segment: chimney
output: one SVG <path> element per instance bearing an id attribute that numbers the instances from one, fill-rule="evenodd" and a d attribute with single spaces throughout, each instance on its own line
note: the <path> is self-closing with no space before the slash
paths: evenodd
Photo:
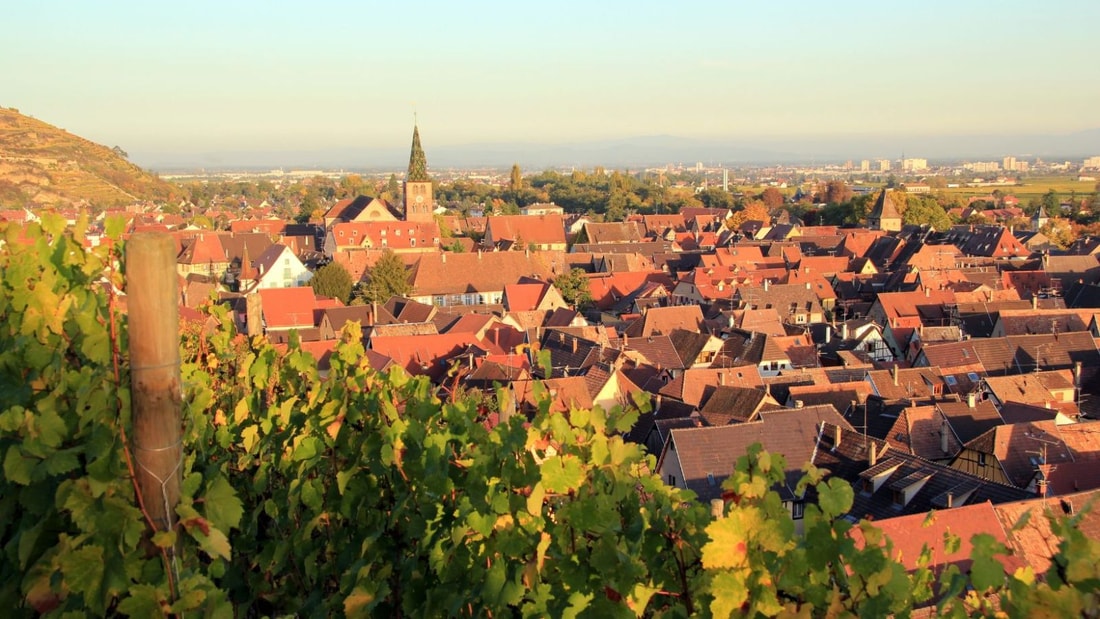
<path id="1" fill-rule="evenodd" d="M 719 370 L 718 375 L 718 382 L 720 386 L 724 386 L 725 384 L 725 373 Z"/>
<path id="2" fill-rule="evenodd" d="M 949 491 L 947 494 L 946 499 L 946 507 L 949 508 L 953 507 L 953 492 Z"/>
<path id="3" fill-rule="evenodd" d="M 577 351 L 578 346 L 577 339 L 573 337 L 572 342 L 572 352 L 575 354 Z"/>
<path id="4" fill-rule="evenodd" d="M 847 340 L 849 336 L 847 321 L 841 322 L 841 334 L 842 340 Z"/>
<path id="5" fill-rule="evenodd" d="M 807 282 L 806 281 L 805 286 L 807 290 L 812 290 L 812 287 L 811 282 Z"/>
<path id="6" fill-rule="evenodd" d="M 1079 361 L 1074 364 L 1074 387 L 1079 388 L 1081 384 L 1081 380 L 1082 362 Z"/>
<path id="7" fill-rule="evenodd" d="M 625 349 L 628 347 L 628 335 L 624 332 L 622 336 L 622 348 Z"/>
<path id="8" fill-rule="evenodd" d="M 977 399 L 977 393 L 974 391 L 970 391 L 967 396 L 967 403 L 969 408 L 975 408 Z"/>
<path id="9" fill-rule="evenodd" d="M 930 295 L 931 288 L 926 286 L 924 290 L 926 298 L 931 296 Z"/>
<path id="10" fill-rule="evenodd" d="M 895 364 L 891 369 L 892 378 L 894 386 L 898 386 L 899 382 L 898 370 L 898 366 Z"/>
<path id="11" fill-rule="evenodd" d="M 440 252 L 441 258 L 441 262 L 446 265 L 447 257 L 447 251 L 442 251 Z"/>
<path id="12" fill-rule="evenodd" d="M 876 465 L 877 461 L 877 448 L 876 444 L 872 441 L 868 441 L 870 444 L 868 460 L 868 465 L 872 467 Z"/>
<path id="13" fill-rule="evenodd" d="M 804 407 L 804 401 L 802 400 L 794 400 L 794 408 L 796 409 L 800 409 Z"/>
<path id="14" fill-rule="evenodd" d="M 838 425 L 833 426 L 835 430 L 834 437 L 834 449 L 839 447 L 841 443 L 842 439 L 842 432 L 843 434 L 842 428 Z"/>
<path id="15" fill-rule="evenodd" d="M 766 293 L 769 289 L 769 280 L 764 278 L 763 283 L 763 288 Z"/>
<path id="16" fill-rule="evenodd" d="M 825 330 L 825 334 L 824 343 L 828 345 L 831 341 L 832 328 L 828 326 L 826 326 Z"/>
<path id="17" fill-rule="evenodd" d="M 1037 310 L 1038 301 L 1038 297 L 1037 296 L 1033 294 L 1031 301 L 1032 310 Z"/>
<path id="18" fill-rule="evenodd" d="M 941 450 L 945 455 L 949 453 L 949 438 L 948 433 L 950 430 L 945 418 L 941 423 Z"/>

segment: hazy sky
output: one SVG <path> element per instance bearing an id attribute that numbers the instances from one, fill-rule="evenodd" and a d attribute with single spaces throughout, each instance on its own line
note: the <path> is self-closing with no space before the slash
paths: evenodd
<path id="1" fill-rule="evenodd" d="M 70 1 L 9 2 L 0 43 L 0 103 L 96 141 L 134 151 L 304 150 L 356 145 L 407 147 L 415 104 L 426 147 L 489 142 L 563 142 L 645 135 L 671 135 L 700 138 L 1070 132 L 1100 127 L 1100 9 L 1099 1 L 800 2 L 737 0 L 685 2 L 420 2 Z"/>

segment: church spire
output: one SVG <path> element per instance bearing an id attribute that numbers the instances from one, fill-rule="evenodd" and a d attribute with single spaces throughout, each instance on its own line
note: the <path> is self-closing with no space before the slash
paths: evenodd
<path id="1" fill-rule="evenodd" d="M 430 181 L 427 171 L 426 157 L 422 148 L 418 130 L 418 126 L 414 123 L 414 129 L 408 173 L 405 181 L 419 182 Z"/>

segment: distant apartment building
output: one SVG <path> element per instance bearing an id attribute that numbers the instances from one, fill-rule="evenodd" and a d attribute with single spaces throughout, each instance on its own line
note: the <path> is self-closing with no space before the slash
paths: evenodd
<path id="1" fill-rule="evenodd" d="M 1001 167 L 1001 163 L 994 161 L 988 162 L 972 162 L 964 163 L 963 169 L 978 173 L 987 173 L 1000 171 Z"/>
<path id="2" fill-rule="evenodd" d="M 878 170 L 880 172 L 887 172 L 891 170 L 891 161 L 888 159 L 881 159 L 877 160 Z"/>
<path id="3" fill-rule="evenodd" d="M 1095 168 L 1100 169 L 1100 156 L 1094 156 L 1088 158 L 1084 160 L 1083 167 L 1088 168 Z"/>
<path id="4" fill-rule="evenodd" d="M 1011 156 L 1005 156 L 1002 161 L 1002 166 L 1005 171 L 1015 171 L 1016 169 L 1017 161 L 1015 157 Z"/>
<path id="5" fill-rule="evenodd" d="M 871 164 L 870 160 L 863 159 L 860 164 L 860 172 L 869 172 L 871 169 Z"/>
<path id="6" fill-rule="evenodd" d="M 916 172 L 923 171 L 928 169 L 928 164 L 927 159 L 921 158 L 908 158 L 902 160 L 902 170 L 905 172 Z"/>

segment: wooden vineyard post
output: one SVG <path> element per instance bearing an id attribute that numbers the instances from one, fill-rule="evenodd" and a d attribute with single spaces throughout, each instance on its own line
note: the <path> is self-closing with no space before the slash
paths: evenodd
<path id="1" fill-rule="evenodd" d="M 126 250 L 126 283 L 129 326 L 129 353 L 131 366 L 133 447 L 138 486 L 148 514 L 159 531 L 169 530 L 172 526 L 180 492 L 181 466 L 181 394 L 179 324 L 175 242 L 169 235 L 162 233 L 135 233 L 128 242 Z"/>

